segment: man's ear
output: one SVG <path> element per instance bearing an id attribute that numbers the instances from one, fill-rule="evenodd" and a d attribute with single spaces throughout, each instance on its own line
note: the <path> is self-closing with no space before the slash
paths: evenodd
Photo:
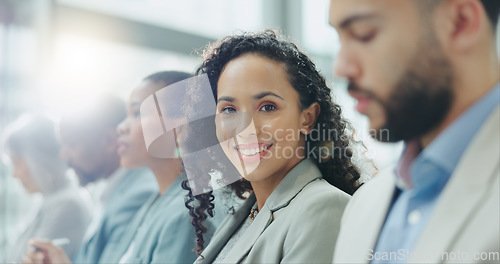
<path id="1" fill-rule="evenodd" d="M 443 49 L 462 53 L 467 52 L 476 47 L 478 42 L 481 41 L 482 32 L 488 28 L 488 20 L 486 12 L 480 0 L 453 0 L 444 2 L 442 6 L 438 7 L 438 11 L 435 15 L 435 22 L 434 26 L 437 28 L 436 33 L 443 45 Z"/>
<path id="2" fill-rule="evenodd" d="M 301 121 L 301 130 L 302 134 L 306 135 L 310 133 L 311 133 L 312 130 L 316 123 L 317 118 L 319 115 L 321 110 L 320 105 L 316 102 L 314 102 L 307 108 L 302 111 L 301 116 L 300 123 Z"/>

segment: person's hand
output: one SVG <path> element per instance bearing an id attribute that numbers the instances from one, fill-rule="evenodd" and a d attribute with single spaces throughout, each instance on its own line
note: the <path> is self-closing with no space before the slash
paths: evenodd
<path id="1" fill-rule="evenodd" d="M 25 254 L 22 259 L 22 264 L 70 264 L 71 261 L 62 248 L 54 245 L 48 240 L 34 239 L 29 241 L 28 248 L 35 248 L 36 246 L 37 250 L 28 250 Z"/>
<path id="2" fill-rule="evenodd" d="M 40 263 L 44 263 L 44 253 L 40 251 L 32 250 L 30 250 L 30 249 L 26 251 L 24 256 L 21 258 L 21 262 L 24 264 L 31 264 Z"/>

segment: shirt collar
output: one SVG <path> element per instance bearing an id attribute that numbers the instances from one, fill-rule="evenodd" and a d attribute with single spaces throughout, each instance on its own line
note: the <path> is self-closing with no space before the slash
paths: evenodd
<path id="1" fill-rule="evenodd" d="M 407 142 L 405 150 L 398 164 L 396 172 L 398 179 L 398 186 L 405 188 L 411 188 L 411 182 L 416 183 L 421 175 L 407 174 L 412 178 L 409 182 L 406 173 L 416 165 L 425 162 L 429 162 L 436 166 L 445 172 L 448 179 L 451 175 L 468 145 L 492 111 L 498 106 L 500 95 L 500 82 L 495 86 L 485 95 L 462 114 L 449 126 L 432 141 L 430 145 L 426 148 L 417 156 L 415 154 L 415 143 L 412 141 Z"/>
<path id="2" fill-rule="evenodd" d="M 475 103 L 437 137 L 422 153 L 422 158 L 429 160 L 444 170 L 449 175 L 451 175 L 459 160 L 468 145 L 487 118 L 499 103 L 500 93 L 500 84 L 498 84 L 478 101 Z"/>
<path id="3" fill-rule="evenodd" d="M 396 184 L 400 189 L 408 189 L 412 188 L 412 183 L 410 175 L 410 170 L 411 166 L 416 158 L 422 150 L 421 144 L 419 140 L 413 140 L 406 142 L 405 148 L 396 168 L 396 173 L 397 177 Z"/>

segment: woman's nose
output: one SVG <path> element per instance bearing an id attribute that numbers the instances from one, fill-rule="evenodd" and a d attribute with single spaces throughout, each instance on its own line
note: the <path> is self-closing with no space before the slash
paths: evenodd
<path id="1" fill-rule="evenodd" d="M 240 138 L 244 138 L 255 137 L 257 134 L 255 123 L 254 119 L 250 116 L 248 116 L 244 118 L 248 120 L 242 120 L 240 127 L 238 128 L 238 132 L 237 136 Z"/>

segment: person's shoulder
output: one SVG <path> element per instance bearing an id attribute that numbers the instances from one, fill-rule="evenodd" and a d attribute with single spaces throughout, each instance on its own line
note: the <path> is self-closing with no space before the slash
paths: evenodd
<path id="1" fill-rule="evenodd" d="M 300 200 L 315 202 L 318 203 L 329 203 L 333 201 L 346 202 L 350 199 L 350 195 L 346 193 L 338 188 L 332 185 L 323 179 L 317 179 L 306 185 L 302 190 L 297 196 Z"/>
<path id="2" fill-rule="evenodd" d="M 181 197 L 172 197 L 175 203 L 172 203 L 164 207 L 163 206 L 157 209 L 159 210 L 154 217 L 155 221 L 154 222 L 159 233 L 164 234 L 172 234 L 176 233 L 193 235 L 191 233 L 195 231 L 191 223 L 191 217 L 189 213 L 189 209 L 186 208 L 184 204 L 184 199 L 181 199 Z"/>
<path id="3" fill-rule="evenodd" d="M 156 186 L 156 180 L 151 170 L 147 168 L 141 168 L 137 169 L 128 169 L 124 171 L 124 175 L 121 180 L 122 183 L 127 183 L 127 185 L 132 184 L 140 186 Z"/>
<path id="4" fill-rule="evenodd" d="M 341 217 L 350 199 L 350 195 L 330 184 L 324 179 L 318 179 L 306 185 L 300 193 L 291 201 L 289 205 L 281 209 L 276 212 L 276 221 L 281 223 L 283 227 L 279 230 L 287 230 L 289 239 L 298 239 L 304 236 L 309 236 L 320 229 L 322 233 L 330 238 L 320 238 L 321 241 L 329 240 L 335 236 L 336 237 L 340 223 Z"/>
<path id="5" fill-rule="evenodd" d="M 149 169 L 135 169 L 131 170 L 127 170 L 124 172 L 125 174 L 120 180 L 116 188 L 114 188 L 111 200 L 117 203 L 135 203 L 142 204 L 148 200 L 152 195 L 158 192 L 158 186 L 157 182 L 152 173 Z"/>
<path id="6" fill-rule="evenodd" d="M 319 217 L 323 215 L 328 218 L 343 211 L 350 199 L 350 195 L 349 195 L 336 187 L 330 184 L 323 179 L 317 179 L 305 186 L 290 203 L 285 209 L 285 211 L 302 212 L 295 218 L 302 222 L 304 218 L 308 218 L 312 216 Z"/>
<path id="7" fill-rule="evenodd" d="M 372 178 L 364 183 L 353 195 L 353 199 L 367 195 L 370 195 L 370 193 L 379 191 L 381 189 L 388 186 L 393 186 L 395 183 L 395 173 L 394 175 L 395 166 L 390 166 L 381 170 Z"/>
<path id="8" fill-rule="evenodd" d="M 55 206 L 78 206 L 76 207 L 85 206 L 89 206 L 90 198 L 88 194 L 85 189 L 79 187 L 73 186 L 69 186 L 62 189 L 51 195 L 47 200 L 50 205 Z"/>
<path id="9" fill-rule="evenodd" d="M 83 189 L 76 187 L 68 187 L 64 189 L 57 192 L 48 202 L 43 205 L 43 210 L 50 213 L 51 217 L 57 218 L 61 215 L 73 216 L 75 218 L 79 218 L 86 219 L 90 219 L 91 213 L 91 207 L 90 200 L 85 198 L 85 192 Z"/>
<path id="10" fill-rule="evenodd" d="M 177 193 L 173 195 L 166 196 L 158 198 L 160 199 L 158 206 L 153 208 L 158 208 L 158 210 L 155 214 L 159 221 L 177 223 L 180 221 L 184 221 L 187 219 L 188 223 L 190 221 L 189 210 L 185 205 L 185 199 L 182 193 Z"/>
<path id="11" fill-rule="evenodd" d="M 353 214 L 357 215 L 359 212 L 363 212 L 367 208 L 379 207 L 383 204 L 389 202 L 388 196 L 389 196 L 394 192 L 395 188 L 395 182 L 394 165 L 389 167 L 381 170 L 371 179 L 363 184 L 353 195 L 346 207 L 344 214 L 344 218 L 349 216 Z"/>

